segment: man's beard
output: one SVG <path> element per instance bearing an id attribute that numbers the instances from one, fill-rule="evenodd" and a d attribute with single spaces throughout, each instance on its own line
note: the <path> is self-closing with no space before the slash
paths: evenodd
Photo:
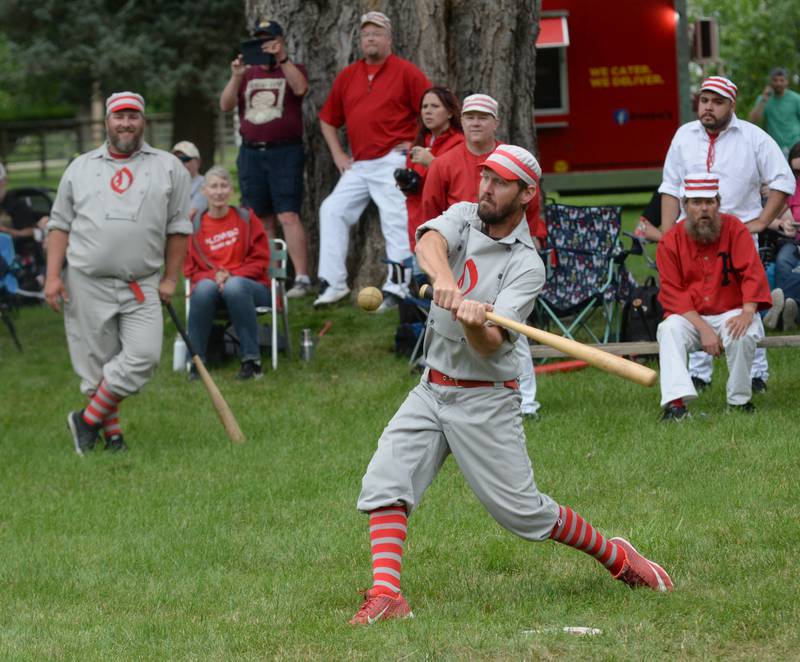
<path id="1" fill-rule="evenodd" d="M 143 132 L 124 132 L 121 134 L 108 132 L 108 138 L 109 142 L 115 152 L 119 154 L 131 154 L 138 150 L 141 145 Z"/>
<path id="2" fill-rule="evenodd" d="M 685 222 L 687 234 L 695 241 L 702 244 L 710 244 L 719 239 L 721 232 L 721 217 L 718 215 L 711 217 L 710 223 L 699 224 L 697 220 L 693 220 L 687 217 Z"/>
<path id="3" fill-rule="evenodd" d="M 701 118 L 701 123 L 706 130 L 716 133 L 724 129 L 728 125 L 731 120 L 733 112 L 731 112 L 725 117 L 718 120 L 711 116 Z M 713 120 L 711 124 L 706 123 L 707 119 Z"/>
<path id="4" fill-rule="evenodd" d="M 478 216 L 484 224 L 488 226 L 499 225 L 513 217 L 518 215 L 522 207 L 516 198 L 503 207 L 498 207 L 494 210 L 487 209 L 483 206 L 485 201 L 480 202 L 478 208 Z"/>

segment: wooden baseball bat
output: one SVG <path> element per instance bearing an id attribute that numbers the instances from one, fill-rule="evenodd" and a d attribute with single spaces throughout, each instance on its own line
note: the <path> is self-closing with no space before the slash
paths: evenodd
<path id="1" fill-rule="evenodd" d="M 192 361 L 217 413 L 230 440 L 235 443 L 245 443 L 245 438 L 230 408 L 200 358 L 194 350 L 186 332 L 178 318 L 171 303 L 165 303 L 166 308 L 185 344 L 191 356 Z"/>
<path id="2" fill-rule="evenodd" d="M 652 387 L 657 382 L 657 373 L 653 370 L 637 363 L 565 337 L 561 336 L 503 317 L 492 312 L 486 312 L 486 318 L 494 324 L 517 332 L 537 342 L 553 347 L 570 356 L 585 361 L 595 367 L 646 387 Z M 420 295 L 424 298 L 432 299 L 433 289 L 428 285 L 423 285 L 420 289 Z"/>

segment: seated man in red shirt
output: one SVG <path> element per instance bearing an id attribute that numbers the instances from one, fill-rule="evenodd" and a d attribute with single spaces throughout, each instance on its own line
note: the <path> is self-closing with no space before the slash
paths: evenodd
<path id="1" fill-rule="evenodd" d="M 748 229 L 737 217 L 720 212 L 719 177 L 716 173 L 687 174 L 683 184 L 683 204 L 687 220 L 673 226 L 661 239 L 656 254 L 661 283 L 659 299 L 665 311 L 665 320 L 658 326 L 662 420 L 681 420 L 689 416 L 685 403 L 698 397 L 687 367 L 687 352 L 701 349 L 716 358 L 725 351 L 729 372 L 726 395 L 729 409 L 753 412 L 750 372 L 757 343 L 765 335 L 759 312 L 772 306 L 767 278 Z"/>
<path id="2" fill-rule="evenodd" d="M 263 375 L 260 358 L 256 307 L 270 305 L 269 254 L 269 241 L 261 222 L 250 209 L 229 206 L 232 189 L 230 174 L 223 167 L 215 166 L 206 173 L 203 191 L 208 201 L 209 209 L 194 219 L 194 229 L 184 267 L 184 273 L 191 281 L 190 309 L 188 319 L 188 332 L 194 350 L 204 359 L 215 312 L 220 305 L 225 305 L 239 341 L 241 368 L 236 378 L 243 380 L 260 379 Z M 197 374 L 193 366 L 189 379 L 195 379 Z"/>

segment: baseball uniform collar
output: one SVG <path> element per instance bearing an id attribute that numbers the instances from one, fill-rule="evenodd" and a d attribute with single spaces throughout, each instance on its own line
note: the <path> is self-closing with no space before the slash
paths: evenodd
<path id="1" fill-rule="evenodd" d="M 534 245 L 530 233 L 524 211 L 521 220 L 510 234 L 505 237 L 495 240 L 496 243 L 507 244 L 512 244 L 518 241 L 528 247 L 533 249 Z"/>

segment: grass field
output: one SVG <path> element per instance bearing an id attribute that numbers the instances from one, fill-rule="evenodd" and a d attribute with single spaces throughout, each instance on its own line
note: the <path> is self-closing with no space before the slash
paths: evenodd
<path id="1" fill-rule="evenodd" d="M 348 306 L 316 313 L 307 300 L 291 309 L 295 344 L 303 327 L 320 328 L 326 318 L 334 321 L 311 364 L 292 358 L 258 383 L 236 383 L 234 363 L 211 370 L 249 439 L 244 446 L 229 445 L 201 386 L 169 370 L 173 329 L 168 324 L 162 366 L 143 393 L 123 403 L 122 422 L 131 451 L 116 457 L 99 450 L 82 459 L 74 454 L 64 421 L 67 412 L 82 405 L 66 351 L 61 318 L 47 309 L 25 308 L 16 320 L 26 353 L 18 354 L 0 327 L 0 543 L 0 660 L 314 659 L 325 660 L 686 659 L 798 659 L 800 500 L 795 393 L 800 355 L 792 349 L 770 351 L 772 378 L 755 416 L 724 413 L 725 365 L 717 364 L 713 388 L 695 405 L 693 420 L 673 425 L 658 424 L 658 394 L 593 370 L 539 378 L 542 420 L 525 424 L 540 488 L 584 515 L 606 534 L 624 536 L 670 571 L 677 589 L 669 596 L 627 589 L 587 556 L 554 543 L 530 544 L 510 535 L 489 519 L 450 459 L 410 522 L 403 586 L 417 618 L 356 630 L 345 624 L 360 604 L 356 589 L 370 585 L 367 522 L 354 508 L 362 474 L 384 425 L 417 379 L 391 352 L 394 318 L 364 314 Z M 563 625 L 601 628 L 602 635 L 582 638 L 560 632 Z"/>

